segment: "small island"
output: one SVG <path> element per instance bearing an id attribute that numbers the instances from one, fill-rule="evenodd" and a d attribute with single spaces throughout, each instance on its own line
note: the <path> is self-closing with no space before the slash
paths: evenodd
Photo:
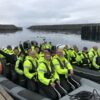
<path id="1" fill-rule="evenodd" d="M 7 31 L 5 32 L 10 31 L 17 31 L 22 30 L 22 27 L 18 27 L 14 25 L 1 25 L 0 23 L 0 32 Z"/>

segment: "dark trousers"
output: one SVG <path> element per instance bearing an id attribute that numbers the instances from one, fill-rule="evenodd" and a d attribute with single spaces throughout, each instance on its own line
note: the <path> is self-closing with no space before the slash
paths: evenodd
<path id="1" fill-rule="evenodd" d="M 54 89 L 50 86 L 47 86 L 41 83 L 39 83 L 39 90 L 42 91 L 45 96 L 53 100 L 58 100 L 58 96 Z"/>
<path id="2" fill-rule="evenodd" d="M 80 86 L 80 83 L 76 81 L 73 77 L 70 76 L 67 78 L 66 79 L 64 75 L 60 75 L 60 78 L 61 82 L 60 80 L 61 85 L 65 90 L 66 88 L 66 90 L 68 93 L 72 91 Z M 73 87 L 74 87 L 74 88 L 73 89 Z"/>
<path id="3" fill-rule="evenodd" d="M 68 83 L 66 78 L 64 77 L 66 76 L 60 76 L 60 83 L 61 85 L 68 93 L 72 90 L 70 84 Z"/>
<path id="4" fill-rule="evenodd" d="M 21 86 L 27 88 L 27 80 L 25 76 L 23 75 L 16 74 L 17 76 L 16 80 L 17 78 L 16 82 L 17 81 L 16 83 Z"/>
<path id="5" fill-rule="evenodd" d="M 16 82 L 16 77 L 17 77 L 14 67 L 14 65 L 13 65 L 9 63 L 10 64 L 6 64 L 5 67 L 5 74 L 4 75 L 9 79 L 14 82 Z"/>
<path id="6" fill-rule="evenodd" d="M 63 87 L 62 88 L 57 84 L 56 83 L 55 87 L 59 93 L 60 93 L 61 97 L 67 94 L 65 92 L 66 91 L 67 92 L 65 89 L 65 91 L 62 89 Z"/>
<path id="7" fill-rule="evenodd" d="M 91 69 L 91 70 L 98 71 L 100 70 L 100 69 L 95 68 L 92 64 Z"/>
<path id="8" fill-rule="evenodd" d="M 74 77 L 70 76 L 68 76 L 69 83 L 70 81 L 72 84 L 75 88 L 75 89 L 79 87 L 80 85 L 80 84 Z"/>
<path id="9" fill-rule="evenodd" d="M 37 92 L 39 91 L 38 87 L 38 83 L 34 80 L 31 80 L 27 79 L 27 88 L 32 91 Z"/>
<path id="10" fill-rule="evenodd" d="M 39 90 L 43 92 L 44 95 L 45 93 L 45 96 L 53 100 L 58 100 L 59 99 L 58 94 L 54 89 L 54 88 L 49 85 L 48 86 L 44 84 L 39 82 Z M 65 92 L 60 88 L 58 84 L 56 84 L 55 87 L 55 89 L 59 92 L 61 96 L 64 96 L 65 94 Z"/>

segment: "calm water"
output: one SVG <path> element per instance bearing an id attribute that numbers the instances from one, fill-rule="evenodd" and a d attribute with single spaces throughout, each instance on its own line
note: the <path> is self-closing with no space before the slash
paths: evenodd
<path id="1" fill-rule="evenodd" d="M 35 40 L 39 42 L 37 43 L 39 43 L 43 42 L 43 38 L 44 38 L 48 41 L 51 41 L 54 45 L 59 44 L 70 44 L 68 45 L 76 44 L 80 49 L 84 46 L 91 47 L 94 45 L 98 45 L 96 46 L 100 47 L 100 42 L 93 42 L 89 41 L 81 40 L 81 35 L 77 34 L 73 34 L 70 32 L 46 32 L 40 31 L 42 32 L 36 31 L 32 32 L 32 31 L 25 29 L 23 31 L 19 31 L 14 33 L 0 34 L 0 47 L 6 47 L 7 45 L 11 45 L 15 46 L 19 44 L 19 41 L 23 41 L 21 42 L 28 40 Z M 68 34 L 65 34 L 66 33 Z"/>

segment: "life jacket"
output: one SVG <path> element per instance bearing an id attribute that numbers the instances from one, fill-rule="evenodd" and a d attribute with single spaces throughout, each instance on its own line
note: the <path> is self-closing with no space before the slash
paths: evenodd
<path id="1" fill-rule="evenodd" d="M 24 69 L 23 65 L 25 60 L 25 55 L 22 60 L 20 59 L 19 58 L 20 61 L 18 67 L 20 70 L 24 70 Z"/>
<path id="2" fill-rule="evenodd" d="M 20 60 L 18 67 L 19 69 L 23 70 L 23 66 L 24 60 L 22 61 Z"/>
<path id="3" fill-rule="evenodd" d="M 98 55 L 98 53 L 96 53 L 93 51 L 92 50 L 93 56 Z"/>
<path id="4" fill-rule="evenodd" d="M 59 63 L 61 68 L 64 69 L 66 65 L 64 60 L 63 63 L 59 60 L 61 59 L 56 58 Z"/>
<path id="5" fill-rule="evenodd" d="M 63 63 L 61 62 L 59 58 L 55 58 L 59 63 L 61 68 L 64 69 L 66 68 L 68 71 L 69 74 L 70 72 L 70 71 L 66 66 L 66 62 L 64 60 Z M 60 74 L 59 77 L 61 78 L 66 76 L 64 74 Z"/>
<path id="6" fill-rule="evenodd" d="M 36 60 L 36 67 L 34 64 L 29 58 L 28 60 L 32 65 L 32 69 L 28 72 L 33 73 L 37 71 L 38 63 Z"/>
<path id="7" fill-rule="evenodd" d="M 69 49 L 69 50 L 73 50 L 73 51 L 70 52 L 74 52 L 72 53 L 75 55 L 71 56 L 70 62 L 73 64 L 77 63 L 76 60 L 77 54 L 76 53 L 73 49 Z"/>
<path id="8" fill-rule="evenodd" d="M 84 53 L 82 53 L 83 54 L 84 58 L 82 59 L 82 62 L 83 64 L 90 64 L 89 57 L 88 55 L 87 56 Z M 87 53 L 87 54 L 89 54 Z"/>
<path id="9" fill-rule="evenodd" d="M 65 54 L 64 56 L 67 60 L 68 58 L 68 54 L 66 50 L 65 49 L 63 50 Z"/>
<path id="10" fill-rule="evenodd" d="M 51 71 L 49 68 L 47 64 L 48 63 L 43 62 L 46 67 L 47 71 L 48 72 L 43 75 L 47 78 L 52 78 L 54 74 L 54 67 L 52 62 L 50 62 Z"/>
<path id="11" fill-rule="evenodd" d="M 100 57 L 98 55 L 96 58 L 96 62 L 99 66 L 100 64 Z"/>

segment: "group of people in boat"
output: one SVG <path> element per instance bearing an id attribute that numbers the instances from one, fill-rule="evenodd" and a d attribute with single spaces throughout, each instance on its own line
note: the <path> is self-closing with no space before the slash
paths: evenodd
<path id="1" fill-rule="evenodd" d="M 92 70 L 99 71 L 100 69 L 100 48 L 96 47 L 98 46 L 93 46 L 92 48 L 88 49 L 87 47 L 83 47 L 83 49 L 81 50 L 78 49 L 76 45 L 72 45 L 74 46 L 70 48 L 66 47 L 64 47 L 63 52 L 66 59 L 68 59 L 69 62 L 73 65 L 75 65 L 82 68 L 87 68 Z"/>
<path id="2" fill-rule="evenodd" d="M 20 84 L 23 80 L 24 82 L 24 86 L 31 90 L 36 91 L 34 92 L 40 93 L 54 100 L 56 100 L 70 92 L 74 90 L 80 86 L 80 83 L 74 78 L 74 74 L 73 67 L 75 65 L 82 67 L 91 68 L 89 69 L 99 70 L 100 68 L 100 57 L 99 59 L 100 53 L 100 49 L 99 49 L 95 46 L 91 49 L 88 52 L 88 48 L 84 46 L 82 51 L 79 51 L 76 45 L 73 46 L 69 48 L 67 45 L 63 45 L 53 46 L 51 42 L 47 42 L 45 41 L 39 45 L 36 41 L 28 41 L 23 43 L 21 43 L 13 49 L 12 48 L 9 44 L 6 49 L 1 49 L 0 52 L 0 58 L 6 60 L 6 65 L 4 69 L 7 71 L 6 74 L 7 77 L 16 83 Z"/>

